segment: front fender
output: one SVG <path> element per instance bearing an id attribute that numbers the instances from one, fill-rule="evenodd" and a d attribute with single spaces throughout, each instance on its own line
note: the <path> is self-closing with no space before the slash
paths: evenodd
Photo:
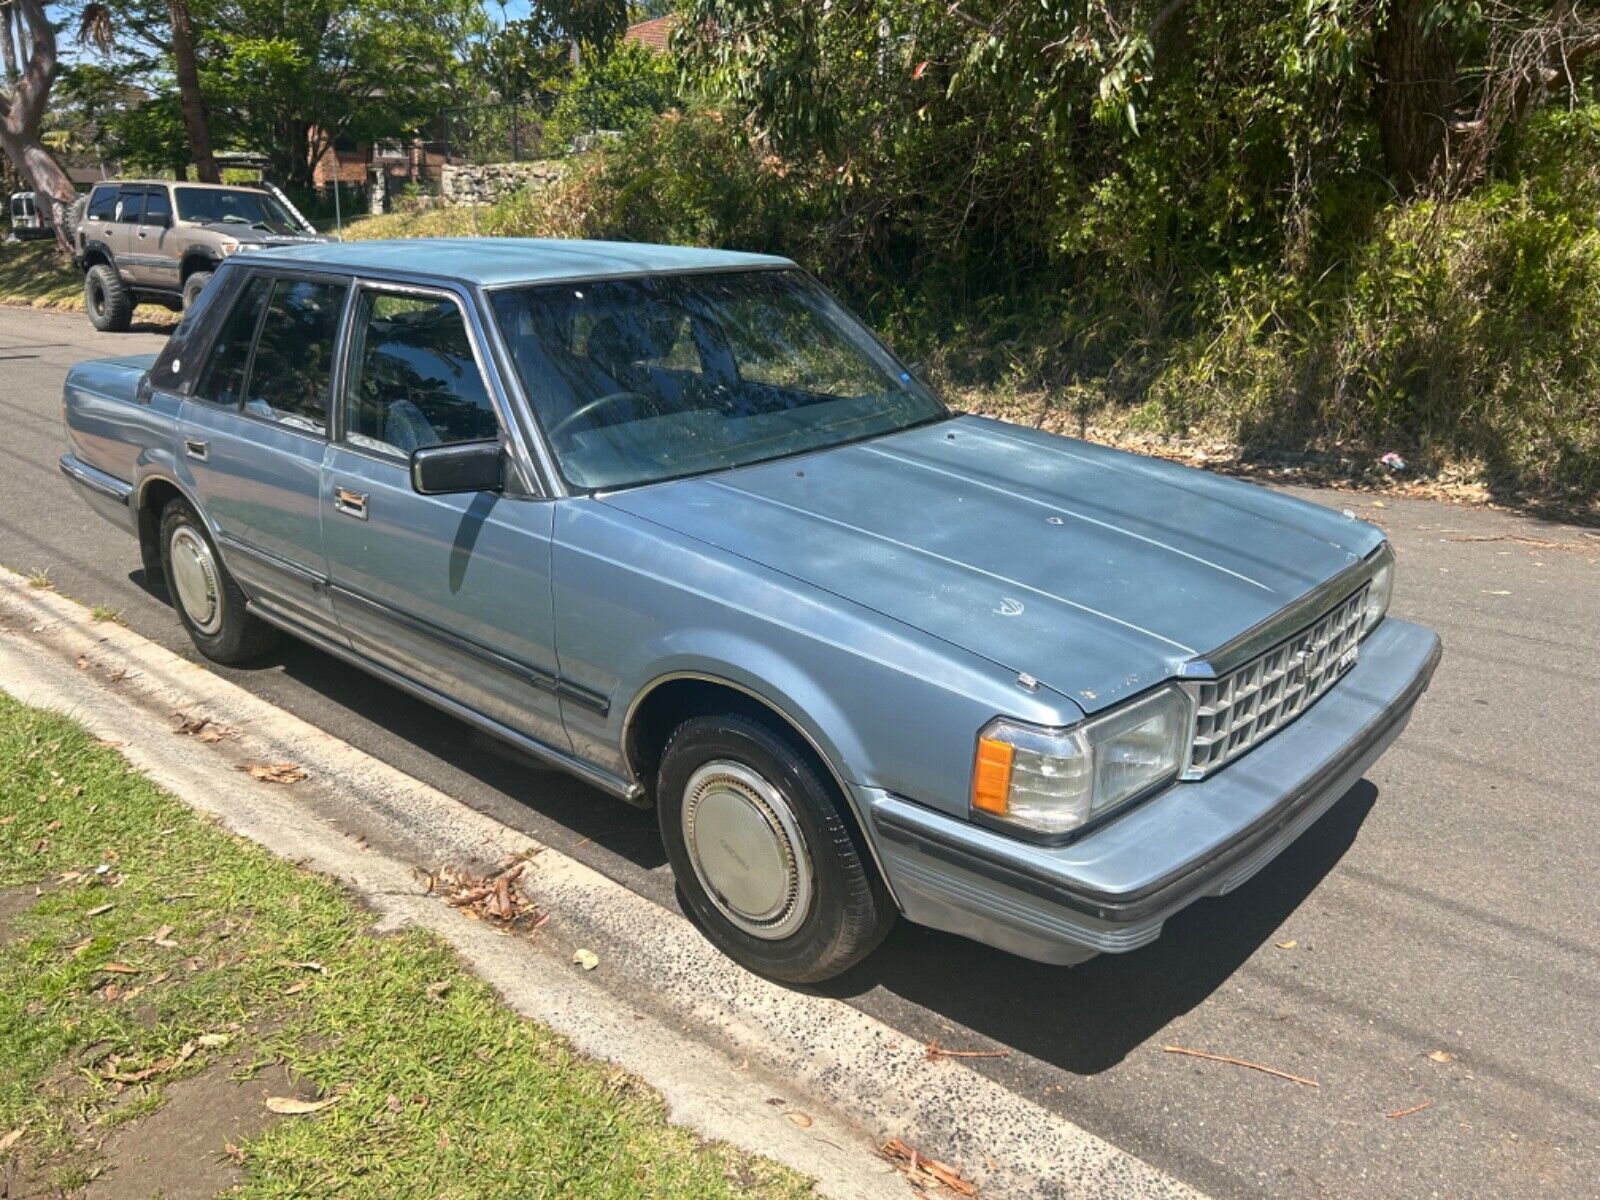
<path id="1" fill-rule="evenodd" d="M 1082 715 L 1073 702 L 1047 689 L 1027 690 L 1004 668 L 887 616 L 588 498 L 560 501 L 552 566 L 558 652 L 563 680 L 610 701 L 605 710 L 562 705 L 567 731 L 579 756 L 625 775 L 624 723 L 643 695 L 673 676 L 687 674 L 731 683 L 774 708 L 812 741 L 842 782 L 882 788 L 946 811 L 966 814 L 974 742 L 981 727 L 1000 713 L 1045 724 L 1071 723 Z"/>

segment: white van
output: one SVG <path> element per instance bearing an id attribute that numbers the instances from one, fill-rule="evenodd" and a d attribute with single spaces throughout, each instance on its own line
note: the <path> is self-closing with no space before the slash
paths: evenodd
<path id="1" fill-rule="evenodd" d="M 26 191 L 13 194 L 10 198 L 10 216 L 12 229 L 18 239 L 40 238 L 54 236 L 49 204 L 40 205 L 37 201 L 35 192 Z"/>

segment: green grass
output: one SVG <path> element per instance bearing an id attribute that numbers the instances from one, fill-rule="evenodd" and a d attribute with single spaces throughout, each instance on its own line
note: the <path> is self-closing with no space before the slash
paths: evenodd
<path id="1" fill-rule="evenodd" d="M 0 243 L 0 304 L 53 308 L 83 309 L 83 279 L 67 258 L 58 254 L 53 241 L 30 241 L 14 243 Z"/>
<path id="2" fill-rule="evenodd" d="M 775 1165 L 700 1139 L 665 1122 L 659 1100 L 634 1079 L 578 1056 L 557 1035 L 512 1013 L 437 940 L 416 931 L 381 938 L 367 932 L 371 918 L 334 883 L 280 861 L 190 812 L 71 722 L 0 696 L 0 901 L 0 980 L 0 1135 L 21 1127 L 24 1137 L 10 1150 L 57 1188 L 72 1187 L 105 1167 L 94 1149 L 109 1128 L 154 1112 L 180 1080 L 244 1052 L 258 1069 L 290 1070 L 339 1103 L 315 1116 L 287 1118 L 240 1146 L 246 1164 L 237 1194 L 247 1197 L 688 1197 L 807 1195 L 810 1184 Z M 136 1072 L 220 1032 L 230 1036 L 227 1048 L 201 1046 L 177 1066 L 120 1092 L 99 1073 L 115 1054 L 118 1072 Z"/>

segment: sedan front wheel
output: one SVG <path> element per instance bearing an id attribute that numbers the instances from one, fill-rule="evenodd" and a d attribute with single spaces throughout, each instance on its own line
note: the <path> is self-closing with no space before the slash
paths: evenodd
<path id="1" fill-rule="evenodd" d="M 789 982 L 816 982 L 839 974 L 871 952 L 891 928 L 896 913 L 830 779 L 786 731 L 741 713 L 691 718 L 676 730 L 662 755 L 656 798 L 661 831 L 685 905 L 711 940 L 731 958 L 757 973 Z"/>

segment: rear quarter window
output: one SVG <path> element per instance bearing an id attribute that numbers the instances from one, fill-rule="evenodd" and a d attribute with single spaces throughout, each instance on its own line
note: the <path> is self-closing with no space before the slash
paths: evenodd
<path id="1" fill-rule="evenodd" d="M 195 390 L 195 397 L 223 406 L 237 407 L 241 401 L 256 333 L 272 282 L 270 278 L 257 276 L 246 284 L 231 308 L 211 349 Z"/>
<path id="2" fill-rule="evenodd" d="M 115 219 L 116 208 L 118 197 L 118 189 L 114 187 L 99 187 L 92 190 L 86 214 L 89 220 L 100 220 L 107 221 Z"/>

